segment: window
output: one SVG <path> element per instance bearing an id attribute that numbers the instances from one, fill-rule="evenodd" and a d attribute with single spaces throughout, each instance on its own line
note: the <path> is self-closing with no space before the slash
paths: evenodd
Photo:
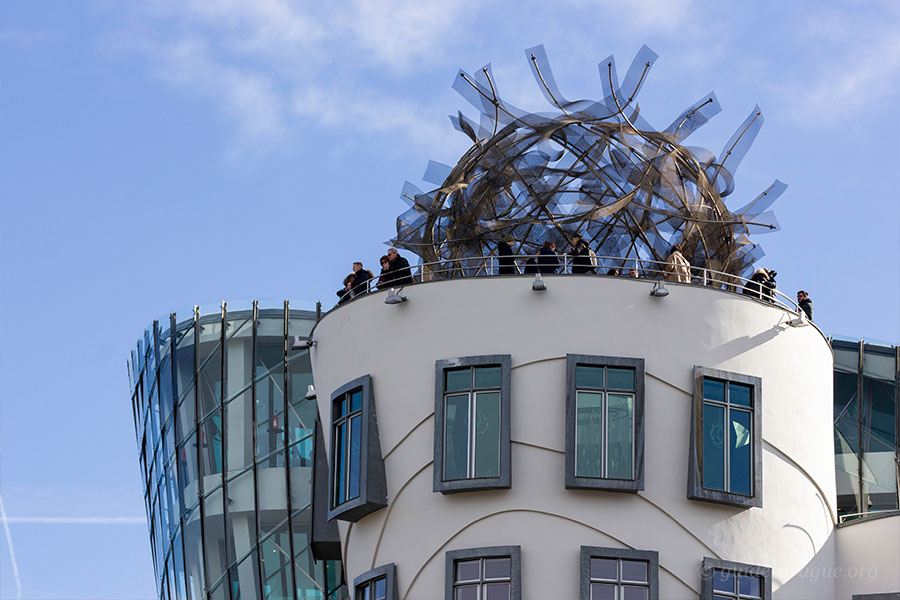
<path id="1" fill-rule="evenodd" d="M 634 491 L 643 490 L 644 388 L 644 359 L 579 355 L 569 354 L 567 358 L 566 435 L 566 488 L 578 488 Z"/>
<path id="2" fill-rule="evenodd" d="M 443 360 L 436 362 L 434 491 L 445 493 L 468 490 L 510 488 L 510 404 L 509 399 L 510 355 L 494 355 Z"/>
<path id="3" fill-rule="evenodd" d="M 338 518 L 342 520 L 355 521 L 372 512 L 386 506 L 386 484 L 372 393 L 371 377 L 367 375 L 350 382 L 333 393 L 331 397 L 331 458 L 329 480 L 329 507 L 328 520 Z"/>
<path id="4" fill-rule="evenodd" d="M 701 600 L 771 600 L 772 595 L 771 568 L 751 565 L 709 558 L 703 558 L 702 568 Z"/>
<path id="5" fill-rule="evenodd" d="M 581 546 L 581 600 L 658 600 L 659 593 L 658 572 L 658 552 L 650 551 Z"/>
<path id="6" fill-rule="evenodd" d="M 689 498 L 748 507 L 762 507 L 761 420 L 760 378 L 699 367 L 694 367 L 695 385 L 692 418 L 691 448 L 688 489 Z"/>
<path id="7" fill-rule="evenodd" d="M 521 551 L 519 546 L 501 546 L 450 551 L 446 553 L 446 577 L 445 600 L 521 600 L 521 582 L 520 575 Z"/>
<path id="8" fill-rule="evenodd" d="M 354 579 L 354 596 L 355 600 L 398 600 L 398 592 L 396 586 L 396 567 L 394 563 L 390 563 L 367 572 L 360 575 Z"/>

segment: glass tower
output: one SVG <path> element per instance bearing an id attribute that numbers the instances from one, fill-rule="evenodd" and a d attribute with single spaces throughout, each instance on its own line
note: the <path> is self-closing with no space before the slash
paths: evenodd
<path id="1" fill-rule="evenodd" d="M 844 521 L 875 513 L 898 509 L 898 482 L 900 478 L 900 414 L 898 410 L 900 377 L 900 348 L 867 343 L 831 340 L 834 356 L 834 430 L 838 511 L 840 518 Z"/>
<path id="2" fill-rule="evenodd" d="M 135 431 L 138 444 L 156 579 L 160 600 L 332 599 L 346 595 L 340 561 L 315 560 L 311 551 L 313 446 L 317 412 L 315 400 L 306 396 L 313 378 L 307 349 L 292 350 L 293 336 L 306 337 L 317 320 L 315 311 L 290 310 L 287 302 L 276 308 L 253 303 L 241 307 L 227 306 L 203 315 L 198 307 L 185 318 L 172 312 L 167 322 L 154 321 L 139 341 L 129 363 Z"/>

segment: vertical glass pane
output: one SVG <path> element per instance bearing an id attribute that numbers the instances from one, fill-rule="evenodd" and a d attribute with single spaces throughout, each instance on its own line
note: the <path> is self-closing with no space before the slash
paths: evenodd
<path id="1" fill-rule="evenodd" d="M 749 575 L 739 575 L 739 592 L 742 596 L 761 597 L 761 586 L 760 577 Z"/>
<path id="2" fill-rule="evenodd" d="M 160 404 L 162 417 L 161 418 L 164 423 L 171 414 L 174 405 L 172 379 L 171 360 L 171 356 L 165 356 L 161 362 L 161 367 L 159 373 L 159 382 Z"/>
<path id="3" fill-rule="evenodd" d="M 607 477 L 615 479 L 633 479 L 633 437 L 634 433 L 633 396 L 629 394 L 607 393 L 608 422 L 607 431 L 608 438 L 607 451 L 608 455 L 607 464 Z"/>
<path id="4" fill-rule="evenodd" d="M 254 550 L 235 567 L 231 569 L 233 595 L 233 599 L 255 599 L 259 597 L 259 574 L 256 550 Z"/>
<path id="5" fill-rule="evenodd" d="M 576 441 L 575 474 L 579 477 L 592 477 L 599 478 L 603 476 L 602 469 L 603 400 L 603 393 L 579 391 L 576 394 Z"/>
<path id="6" fill-rule="evenodd" d="M 576 388 L 594 388 L 601 389 L 604 387 L 603 376 L 603 367 L 598 366 L 576 365 Z"/>
<path id="7" fill-rule="evenodd" d="M 486 366 L 484 367 L 475 367 L 475 387 L 480 389 L 489 388 L 501 388 L 501 366 Z"/>
<path id="8" fill-rule="evenodd" d="M 713 573 L 713 590 L 735 593 L 735 588 L 734 573 L 717 569 L 715 569 Z"/>
<path id="9" fill-rule="evenodd" d="M 374 589 L 373 600 L 385 600 L 386 596 L 386 578 L 377 578 L 374 583 Z"/>
<path id="10" fill-rule="evenodd" d="M 634 369 L 626 368 L 619 368 L 607 367 L 607 388 L 621 390 L 634 390 L 635 383 L 634 378 L 635 373 Z"/>
<path id="11" fill-rule="evenodd" d="M 444 480 L 450 480 L 463 479 L 467 477 L 469 416 L 468 403 L 468 395 L 454 395 L 446 397 L 445 402 Z"/>
<path id="12" fill-rule="evenodd" d="M 751 407 L 752 405 L 752 386 L 734 383 L 729 383 L 729 403 L 737 405 Z"/>
<path id="13" fill-rule="evenodd" d="M 455 600 L 478 600 L 478 585 L 467 586 L 457 587 L 455 590 Z"/>
<path id="14" fill-rule="evenodd" d="M 199 375 L 198 383 L 199 387 L 200 411 L 201 417 L 207 415 L 219 405 L 221 394 L 222 377 L 221 350 L 219 343 L 209 342 L 201 346 L 201 350 L 204 354 L 204 360 Z"/>
<path id="15" fill-rule="evenodd" d="M 473 560 L 464 560 L 456 562 L 455 582 L 470 581 L 476 581 L 480 579 L 480 559 Z"/>
<path id="16" fill-rule="evenodd" d="M 702 473 L 703 487 L 707 489 L 720 490 L 725 491 L 725 437 L 724 408 L 719 406 L 704 404 L 702 410 L 703 443 L 702 450 Z"/>
<path id="17" fill-rule="evenodd" d="M 733 409 L 730 412 L 731 423 L 730 440 L 730 491 L 734 493 L 749 495 L 753 494 L 752 481 L 752 473 L 753 447 L 751 417 L 751 412 Z"/>
<path id="18" fill-rule="evenodd" d="M 350 393 L 350 412 L 355 412 L 361 410 L 362 406 L 362 390 L 356 390 Z"/>
<path id="19" fill-rule="evenodd" d="M 895 382 L 864 376 L 863 381 L 862 423 L 863 427 L 862 447 L 863 469 L 863 505 L 870 511 L 897 509 L 898 505 L 897 489 L 896 436 L 895 431 L 897 403 L 895 397 Z"/>
<path id="20" fill-rule="evenodd" d="M 723 402 L 725 401 L 725 382 L 708 378 L 704 378 L 703 383 L 703 395 L 704 399 L 708 399 Z"/>
<path id="21" fill-rule="evenodd" d="M 649 583 L 648 573 L 649 565 L 647 561 L 639 560 L 630 560 L 624 559 L 621 561 L 622 567 L 622 581 Z"/>
<path id="22" fill-rule="evenodd" d="M 335 427 L 333 433 L 333 451 L 332 455 L 333 459 L 334 485 L 334 500 L 335 506 L 343 503 L 345 499 L 346 439 L 346 422 L 342 422 Z"/>
<path id="23" fill-rule="evenodd" d="M 253 428 L 252 397 L 251 390 L 248 388 L 229 401 L 225 406 L 227 433 L 227 471 L 235 471 L 252 464 L 254 459 L 253 452 Z M 229 380 L 233 370 L 229 368 Z"/>
<path id="24" fill-rule="evenodd" d="M 193 385 L 190 385 L 186 391 L 182 400 L 177 409 L 176 430 L 176 437 L 179 441 L 183 440 L 186 435 L 193 430 L 195 426 L 194 421 L 194 414 L 195 402 L 193 390 Z"/>
<path id="25" fill-rule="evenodd" d="M 230 564 L 239 559 L 254 547 L 258 538 L 256 528 L 256 514 L 253 470 L 249 469 L 228 483 L 228 491 L 227 531 L 231 538 L 231 542 L 228 547 Z M 246 566 L 238 570 L 243 574 L 249 576 Z"/>
<path id="26" fill-rule="evenodd" d="M 649 589 L 645 587 L 625 586 L 623 588 L 622 600 L 648 600 L 649 596 Z"/>
<path id="27" fill-rule="evenodd" d="M 856 373 L 844 373 L 835 371 L 834 376 L 834 444 L 836 468 L 837 502 L 839 514 L 852 514 L 860 512 L 857 501 L 859 489 L 859 465 L 857 452 L 859 448 L 858 420 L 859 416 L 858 381 Z"/>
<path id="28" fill-rule="evenodd" d="M 362 417 L 358 415 L 351 418 L 350 423 L 349 467 L 349 477 L 347 498 L 352 499 L 359 496 L 360 476 L 361 444 Z"/>
<path id="29" fill-rule="evenodd" d="M 370 595 L 370 584 L 364 584 L 357 588 L 356 596 L 357 600 L 371 600 Z"/>
<path id="30" fill-rule="evenodd" d="M 176 337 L 177 341 L 175 359 L 175 369 L 176 391 L 179 398 L 183 398 L 186 391 L 193 381 L 194 377 L 194 344 L 194 332 L 193 325 L 189 324 L 185 329 L 179 330 Z"/>
<path id="31" fill-rule="evenodd" d="M 191 591 L 192 598 L 202 598 L 202 591 L 205 587 L 204 574 L 204 566 L 202 560 L 202 541 L 200 527 L 199 507 L 193 509 L 184 519 L 184 554 L 188 585 Z"/>
<path id="32" fill-rule="evenodd" d="M 591 558 L 590 567 L 590 575 L 591 579 L 601 579 L 614 581 L 618 579 L 618 562 L 616 559 L 596 558 Z"/>
<path id="33" fill-rule="evenodd" d="M 223 499 L 222 488 L 220 487 L 212 492 L 203 499 L 205 514 L 206 518 L 203 524 L 204 544 L 204 550 L 206 557 L 206 572 L 208 585 L 212 585 L 222 577 L 225 572 L 227 563 L 225 540 L 225 525 L 223 515 Z"/>
<path id="34" fill-rule="evenodd" d="M 607 584 L 591 584 L 591 600 L 616 600 L 616 586 Z"/>
<path id="35" fill-rule="evenodd" d="M 511 560 L 508 556 L 503 558 L 484 558 L 484 579 L 497 579 L 510 578 L 511 574 Z"/>
<path id="36" fill-rule="evenodd" d="M 263 570 L 263 581 L 264 589 L 268 590 L 271 598 L 282 598 L 291 596 L 292 582 L 292 571 L 289 551 L 290 545 L 288 524 L 285 520 L 278 532 L 267 538 L 261 547 L 261 559 Z"/>
<path id="37" fill-rule="evenodd" d="M 449 369 L 445 371 L 445 392 L 450 392 L 470 389 L 472 384 L 471 379 L 471 368 L 465 368 L 463 369 Z"/>
<path id="38" fill-rule="evenodd" d="M 498 477 L 500 473 L 500 392 L 482 392 L 476 394 L 475 449 L 475 477 Z"/>
<path id="39" fill-rule="evenodd" d="M 510 583 L 493 583 L 485 585 L 485 600 L 509 600 L 510 596 Z"/>

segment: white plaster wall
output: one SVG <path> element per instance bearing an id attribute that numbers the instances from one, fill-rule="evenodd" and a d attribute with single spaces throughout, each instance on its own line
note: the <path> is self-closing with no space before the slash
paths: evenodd
<path id="1" fill-rule="evenodd" d="M 853 594 L 900 593 L 900 515 L 879 518 L 848 524 L 836 530 L 837 546 L 837 564 L 833 570 L 824 574 L 834 579 L 838 598 L 851 598 Z"/>
<path id="2" fill-rule="evenodd" d="M 661 598 L 696 598 L 700 587 L 699 566 L 704 555 L 773 567 L 774 588 L 795 577 L 826 545 L 833 532 L 835 487 L 832 430 L 832 356 L 826 340 L 815 327 L 791 328 L 785 325 L 791 314 L 749 298 L 703 287 L 671 284 L 668 298 L 649 297 L 651 282 L 624 278 L 547 276 L 547 292 L 532 292 L 530 277 L 503 277 L 433 282 L 405 288 L 409 303 L 385 306 L 383 293 L 360 299 L 327 314 L 312 333 L 317 344 L 311 352 L 320 413 L 327 422 L 331 391 L 355 377 L 371 373 L 390 505 L 352 525 L 340 523 L 348 580 L 375 566 L 395 561 L 401 598 L 442 598 L 444 581 L 444 551 L 466 547 L 521 544 L 524 598 L 578 598 L 579 546 L 590 545 L 657 550 L 660 554 Z M 644 358 L 646 367 L 645 491 L 633 494 L 564 489 L 565 354 L 576 353 Z M 512 489 L 444 495 L 432 492 L 434 364 L 437 359 L 486 354 L 511 354 Z M 694 365 L 762 377 L 763 507 L 746 510 L 686 499 L 687 467 Z M 833 582 L 790 587 L 782 597 L 830 597 Z"/>

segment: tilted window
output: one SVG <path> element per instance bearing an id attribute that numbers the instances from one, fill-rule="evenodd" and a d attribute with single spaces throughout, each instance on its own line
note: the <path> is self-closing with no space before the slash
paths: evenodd
<path id="1" fill-rule="evenodd" d="M 644 391 L 644 359 L 579 355 L 569 354 L 567 358 L 566 435 L 566 487 L 596 489 L 635 491 L 643 489 Z"/>
<path id="2" fill-rule="evenodd" d="M 396 567 L 394 563 L 381 566 L 360 575 L 354 579 L 354 600 L 398 600 L 399 595 L 396 585 Z"/>
<path id="3" fill-rule="evenodd" d="M 509 402 L 510 358 L 507 354 L 443 360 L 436 362 L 434 491 L 446 493 L 464 490 L 510 488 L 510 407 Z"/>
<path id="4" fill-rule="evenodd" d="M 658 600 L 659 594 L 658 569 L 658 552 L 651 551 L 581 546 L 581 577 L 580 596 L 581 600 Z"/>
<path id="5" fill-rule="evenodd" d="M 692 415 L 691 450 L 691 462 L 689 470 L 688 497 L 690 498 L 748 507 L 761 506 L 762 500 L 761 423 L 761 378 L 698 367 L 694 367 L 695 385 Z"/>
<path id="6" fill-rule="evenodd" d="M 355 521 L 372 512 L 386 506 L 386 483 L 376 419 L 371 377 L 367 375 L 350 382 L 334 392 L 331 397 L 331 448 L 329 500 L 328 518 Z"/>
<path id="7" fill-rule="evenodd" d="M 450 551 L 446 553 L 446 577 L 445 600 L 521 600 L 521 550 L 519 546 L 499 546 Z"/>
<path id="8" fill-rule="evenodd" d="M 701 600 L 771 600 L 772 594 L 771 568 L 709 558 L 703 558 L 702 568 Z"/>

